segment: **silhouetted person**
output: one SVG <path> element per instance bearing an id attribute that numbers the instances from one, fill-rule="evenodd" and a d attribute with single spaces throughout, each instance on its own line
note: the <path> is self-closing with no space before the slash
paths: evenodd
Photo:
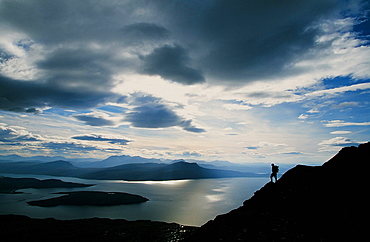
<path id="1" fill-rule="evenodd" d="M 273 164 L 271 164 L 272 168 L 272 172 L 270 176 L 271 182 L 273 182 L 273 178 L 275 178 L 275 183 L 277 180 L 277 174 L 279 170 L 279 167 Z"/>

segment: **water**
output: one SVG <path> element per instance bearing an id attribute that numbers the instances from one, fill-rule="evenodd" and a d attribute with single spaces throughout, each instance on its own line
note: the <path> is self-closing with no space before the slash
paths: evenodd
<path id="1" fill-rule="evenodd" d="M 13 214 L 24 215 L 35 218 L 45 218 L 52 217 L 58 219 L 74 219 L 98 217 L 116 219 L 138 220 L 140 219 L 170 222 L 174 222 L 185 225 L 190 225 L 199 226 L 216 217 L 217 215 L 226 213 L 242 205 L 243 201 L 251 197 L 255 191 L 265 184 L 269 180 L 266 178 L 232 178 L 192 180 L 131 182 L 115 180 L 88 180 L 75 178 L 61 177 L 54 177 L 35 175 L 18 175 L 2 174 L 3 176 L 14 177 L 31 177 L 41 179 L 53 178 L 69 182 L 73 182 L 97 185 L 85 188 L 53 189 L 21 189 L 22 194 L 0 194 L 0 214 Z M 113 206 L 109 207 L 81 206 L 60 206 L 48 208 L 44 208 L 33 206 L 29 206 L 26 202 L 60 196 L 52 193 L 65 191 L 94 191 L 117 192 L 125 192 L 140 195 L 149 198 L 149 201 L 141 204 Z"/>

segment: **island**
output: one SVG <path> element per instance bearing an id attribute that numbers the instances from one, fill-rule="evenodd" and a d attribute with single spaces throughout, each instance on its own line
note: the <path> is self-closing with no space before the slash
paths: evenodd
<path id="1" fill-rule="evenodd" d="M 66 194 L 66 195 L 59 197 L 42 200 L 31 201 L 27 203 L 32 206 L 47 207 L 52 207 L 61 205 L 82 206 L 113 206 L 120 205 L 137 204 L 145 202 L 149 200 L 149 199 L 141 196 L 132 194 L 117 192 L 112 192 L 90 191 L 77 191 L 73 192 L 66 192 L 54 193 L 57 194 Z"/>
<path id="2" fill-rule="evenodd" d="M 57 179 L 49 179 L 41 180 L 33 178 L 13 178 L 0 176 L 0 193 L 21 193 L 16 191 L 20 189 L 31 188 L 41 189 L 44 188 L 79 188 L 93 186 L 93 184 L 85 184 L 69 182 L 65 182 Z"/>

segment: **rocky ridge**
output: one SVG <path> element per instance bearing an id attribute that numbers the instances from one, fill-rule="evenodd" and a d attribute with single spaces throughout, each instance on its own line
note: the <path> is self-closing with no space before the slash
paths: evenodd
<path id="1" fill-rule="evenodd" d="M 269 182 L 240 207 L 226 214 L 217 216 L 215 220 L 210 221 L 201 227 L 188 241 L 359 241 L 367 236 L 368 214 L 368 190 L 370 183 L 369 175 L 370 171 L 370 142 L 356 147 L 343 148 L 338 154 L 321 166 L 310 166 L 298 165 L 285 173 L 276 183 Z"/>

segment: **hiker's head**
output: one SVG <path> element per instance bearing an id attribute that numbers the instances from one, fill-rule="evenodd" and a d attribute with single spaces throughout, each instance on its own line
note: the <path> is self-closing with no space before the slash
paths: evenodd
<path id="1" fill-rule="evenodd" d="M 271 165 L 272 166 L 274 166 L 273 162 Z"/>

